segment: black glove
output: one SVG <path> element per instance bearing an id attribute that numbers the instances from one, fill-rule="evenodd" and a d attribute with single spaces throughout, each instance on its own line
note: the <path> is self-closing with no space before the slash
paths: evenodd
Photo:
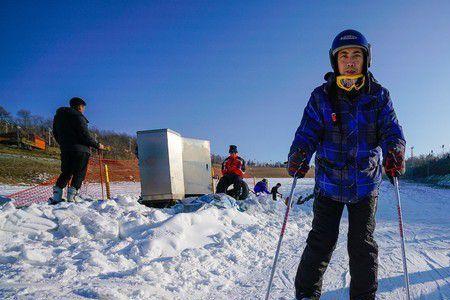
<path id="1" fill-rule="evenodd" d="M 300 149 L 296 150 L 298 151 L 292 153 L 289 157 L 288 160 L 287 169 L 290 176 L 299 178 L 303 178 L 309 170 L 309 166 L 307 162 L 306 161 L 307 159 L 306 152 Z"/>
<path id="2" fill-rule="evenodd" d="M 383 165 L 384 165 L 385 172 L 389 179 L 392 184 L 394 184 L 393 178 L 398 177 L 404 174 L 405 172 L 405 152 L 403 147 L 397 147 L 389 149 L 388 153 L 384 159 Z"/>

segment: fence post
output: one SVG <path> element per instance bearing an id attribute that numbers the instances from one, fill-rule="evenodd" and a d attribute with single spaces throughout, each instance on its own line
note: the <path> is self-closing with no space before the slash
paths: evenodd
<path id="1" fill-rule="evenodd" d="M 108 165 L 106 164 L 104 165 L 105 173 L 105 182 L 106 192 L 106 196 L 108 200 L 111 199 L 110 185 L 109 172 Z"/>

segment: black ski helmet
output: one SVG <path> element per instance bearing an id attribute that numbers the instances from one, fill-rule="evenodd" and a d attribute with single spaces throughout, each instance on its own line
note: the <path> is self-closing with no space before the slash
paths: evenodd
<path id="1" fill-rule="evenodd" d="M 69 101 L 70 107 L 74 108 L 81 105 L 84 106 L 86 106 L 86 102 L 81 98 L 77 97 L 74 97 Z"/>
<path id="2" fill-rule="evenodd" d="M 229 152 L 230 154 L 234 153 L 238 153 L 237 146 L 235 145 L 230 145 L 229 148 Z"/>
<path id="3" fill-rule="evenodd" d="M 367 41 L 365 37 L 359 32 L 352 29 L 348 29 L 341 32 L 334 38 L 329 54 L 330 62 L 333 69 L 336 74 L 338 73 L 338 69 L 336 57 L 337 52 L 343 49 L 353 47 L 358 47 L 363 49 L 365 56 L 365 60 L 364 71 L 366 74 L 370 66 L 372 57 L 371 52 L 371 45 Z"/>

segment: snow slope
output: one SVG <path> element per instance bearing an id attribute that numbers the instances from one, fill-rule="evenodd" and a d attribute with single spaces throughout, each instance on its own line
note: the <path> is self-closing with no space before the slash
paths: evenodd
<path id="1" fill-rule="evenodd" d="M 234 208 L 222 209 L 209 205 L 195 212 L 175 214 L 171 209 L 158 210 L 138 205 L 136 195 L 119 195 L 112 200 L 50 206 L 41 203 L 19 211 L 9 204 L 0 210 L 0 298 L 23 299 L 263 299 L 285 208 L 284 204 L 264 197 L 253 197 L 246 201 L 247 211 L 241 212 Z M 406 243 L 413 299 L 450 299 L 450 221 L 447 208 L 450 198 L 450 190 L 436 189 L 425 186 L 406 183 L 401 185 L 401 196 L 403 201 Z M 380 246 L 379 299 L 402 299 L 403 280 L 395 201 L 392 187 L 385 181 L 382 186 L 377 217 L 376 238 Z M 292 210 L 272 290 L 272 299 L 293 299 L 293 280 L 312 218 L 311 202 L 309 202 Z M 349 274 L 346 241 L 347 218 L 344 214 L 341 224 L 341 233 L 337 247 L 325 277 L 323 299 L 348 299 Z M 296 190 L 296 195 L 307 195 L 312 191 L 313 180 L 303 179 Z M 286 179 L 270 179 L 270 185 L 281 182 L 283 195 L 288 194 L 290 181 Z"/>

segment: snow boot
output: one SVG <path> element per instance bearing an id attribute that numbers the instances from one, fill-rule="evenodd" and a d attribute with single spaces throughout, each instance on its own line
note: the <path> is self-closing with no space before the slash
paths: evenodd
<path id="1" fill-rule="evenodd" d="M 60 203 L 60 202 L 64 201 L 62 197 L 63 191 L 62 189 L 57 186 L 53 186 L 53 196 L 49 199 L 48 203 L 53 205 L 54 204 Z"/>
<path id="2" fill-rule="evenodd" d="M 69 187 L 67 191 L 67 201 L 70 202 L 81 202 L 81 200 L 78 196 L 78 190 L 73 187 Z"/>
<path id="3" fill-rule="evenodd" d="M 319 300 L 320 296 L 306 296 L 302 293 L 299 295 L 297 295 L 296 299 L 299 300 Z"/>
<path id="4" fill-rule="evenodd" d="M 298 300 L 319 300 L 319 297 L 306 297 L 302 296 L 299 298 L 296 299 Z"/>

